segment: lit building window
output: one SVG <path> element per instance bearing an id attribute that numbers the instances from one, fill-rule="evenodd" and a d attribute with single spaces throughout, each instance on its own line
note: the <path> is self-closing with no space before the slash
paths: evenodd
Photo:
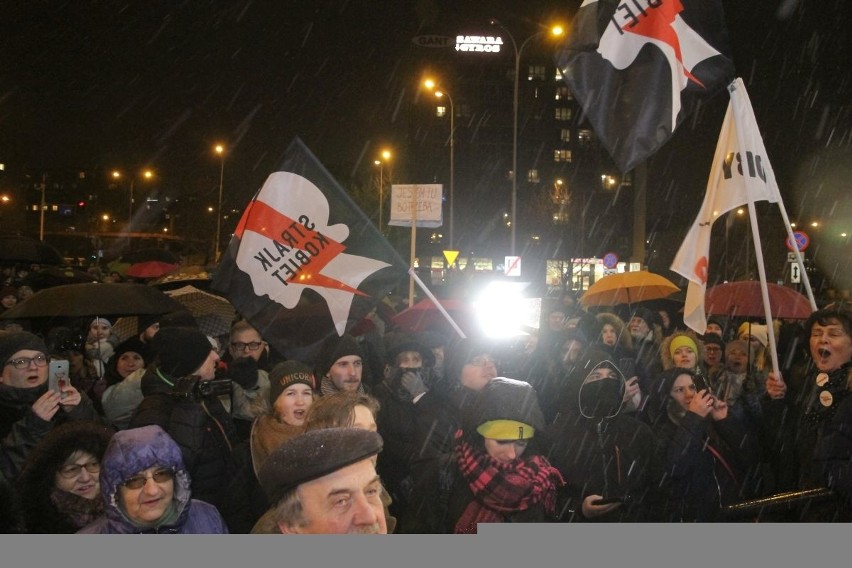
<path id="1" fill-rule="evenodd" d="M 527 177 L 527 181 L 530 183 L 540 183 L 539 172 L 537 169 L 532 169 L 528 171 Z"/>
<path id="2" fill-rule="evenodd" d="M 570 107 L 556 107 L 555 110 L 555 119 L 557 120 L 566 121 L 571 119 L 572 112 Z"/>
<path id="3" fill-rule="evenodd" d="M 58 205 L 54 204 L 50 206 L 51 211 L 57 212 L 59 209 Z"/>
<path id="4" fill-rule="evenodd" d="M 561 129 L 560 136 L 560 140 L 564 142 L 570 142 L 571 140 L 571 133 L 570 129 Z"/>
<path id="5" fill-rule="evenodd" d="M 563 149 L 558 149 L 554 151 L 554 162 L 571 162 L 572 157 L 571 150 Z"/>
<path id="6" fill-rule="evenodd" d="M 563 75 L 561 69 L 560 69 L 557 67 L 555 71 L 555 79 L 556 81 L 560 81 L 563 79 Z"/>
<path id="7" fill-rule="evenodd" d="M 555 100 L 572 100 L 573 98 L 572 94 L 567 86 L 557 86 L 555 94 Z"/>
<path id="8" fill-rule="evenodd" d="M 587 145 L 592 142 L 593 136 L 592 130 L 588 129 L 580 129 L 578 132 L 578 141 L 582 144 Z"/>
<path id="9" fill-rule="evenodd" d="M 436 107 L 436 116 L 444 118 L 447 114 L 447 107 L 442 105 L 440 105 Z"/>
<path id="10" fill-rule="evenodd" d="M 538 80 L 544 80 L 546 72 L 545 66 L 541 65 L 530 65 L 528 69 L 529 69 L 528 78 L 529 81 Z"/>

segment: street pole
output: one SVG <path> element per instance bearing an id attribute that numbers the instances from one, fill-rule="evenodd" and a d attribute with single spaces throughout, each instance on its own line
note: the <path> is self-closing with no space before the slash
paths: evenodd
<path id="1" fill-rule="evenodd" d="M 134 195 L 134 191 L 135 175 L 131 179 L 129 193 L 129 202 L 128 225 L 128 233 L 132 232 L 133 207 Z"/>
<path id="2" fill-rule="evenodd" d="M 450 189 L 450 203 L 449 238 L 450 250 L 455 250 L 454 243 L 454 113 L 454 104 L 452 98 L 449 93 L 445 91 L 450 103 Z"/>
<path id="3" fill-rule="evenodd" d="M 383 164 L 381 161 L 379 165 L 380 169 L 380 175 L 379 184 L 380 198 L 379 223 L 379 232 L 382 233 L 383 213 Z"/>
<path id="4" fill-rule="evenodd" d="M 44 221 L 45 199 L 46 177 L 46 173 L 42 174 L 41 188 L 40 219 L 40 225 L 39 240 L 44 242 Z"/>
<path id="5" fill-rule="evenodd" d="M 221 225 L 222 215 L 223 182 L 224 172 L 224 147 L 221 145 L 216 145 L 214 149 L 216 153 L 220 156 L 220 176 L 218 194 L 217 215 L 216 234 L 214 258 L 214 262 L 218 263 L 220 255 Z"/>

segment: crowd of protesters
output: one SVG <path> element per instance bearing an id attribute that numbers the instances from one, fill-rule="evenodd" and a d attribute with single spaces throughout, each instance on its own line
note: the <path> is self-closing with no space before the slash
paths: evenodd
<path id="1" fill-rule="evenodd" d="M 120 340 L 105 317 L 47 330 L 20 325 L 0 330 L 0 472 L 0 531 L 8 533 L 475 533 L 480 522 L 591 522 L 852 521 L 852 321 L 852 312 L 839 305 L 827 305 L 806 319 L 774 322 L 780 371 L 772 369 L 766 321 L 711 318 L 702 337 L 681 325 L 675 314 L 635 305 L 622 312 L 582 310 L 572 294 L 545 304 L 540 330 L 510 342 L 479 337 L 457 338 L 443 327 L 417 333 L 402 332 L 373 312 L 370 331 L 357 336 L 332 334 L 307 361 L 286 360 L 247 321 L 237 318 L 227 336 L 207 337 L 189 311 L 139 318 L 137 333 Z M 49 361 L 69 360 L 69 380 L 55 388 L 48 384 Z M 788 495 L 787 505 L 740 508 L 745 502 L 775 499 Z"/>

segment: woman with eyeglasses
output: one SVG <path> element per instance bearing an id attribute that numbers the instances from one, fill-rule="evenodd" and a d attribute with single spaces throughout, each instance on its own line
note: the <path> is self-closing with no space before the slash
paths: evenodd
<path id="1" fill-rule="evenodd" d="M 64 422 L 78 420 L 99 420 L 97 413 L 88 397 L 81 393 L 68 382 L 60 387 L 61 392 L 55 392 L 48 387 L 49 360 L 47 347 L 42 339 L 30 332 L 0 332 L 0 362 L 2 369 L 0 376 L 0 444 L 7 459 L 3 460 L 6 477 L 15 478 L 29 453 L 53 427 Z"/>
<path id="2" fill-rule="evenodd" d="M 658 438 L 666 475 L 660 479 L 660 488 L 667 496 L 659 502 L 661 520 L 671 522 L 711 522 L 717 520 L 721 507 L 755 497 L 759 478 L 759 443 L 739 419 L 729 413 L 727 403 L 713 395 L 701 376 L 688 369 L 675 367 L 664 371 L 657 376 L 643 413 Z"/>
<path id="3" fill-rule="evenodd" d="M 61 425 L 53 429 L 31 453 L 18 480 L 24 512 L 26 532 L 41 534 L 71 534 L 88 525 L 104 513 L 104 504 L 100 490 L 100 477 L 101 460 L 114 431 L 105 425 L 89 421 L 77 421 Z"/>
<path id="4" fill-rule="evenodd" d="M 228 534 L 228 530 L 218 510 L 210 504 L 191 497 L 191 479 L 185 467 L 180 449 L 174 440 L 159 426 L 153 425 L 121 431 L 115 434 L 107 447 L 101 466 L 101 495 L 105 504 L 105 514 L 78 532 L 85 534 L 139 534 L 143 533 L 176 534 Z"/>

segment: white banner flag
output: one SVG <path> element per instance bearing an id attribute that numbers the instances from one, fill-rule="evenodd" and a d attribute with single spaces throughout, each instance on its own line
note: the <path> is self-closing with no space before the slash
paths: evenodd
<path id="1" fill-rule="evenodd" d="M 744 84 L 738 77 L 728 87 L 731 99 L 729 103 L 718 141 L 704 201 L 698 215 L 686 236 L 670 268 L 689 280 L 684 309 L 684 323 L 699 334 L 706 332 L 706 320 L 704 303 L 708 273 L 708 260 L 712 226 L 718 217 L 750 201 L 766 201 L 777 203 L 781 200 L 774 174 L 765 149 Z"/>

